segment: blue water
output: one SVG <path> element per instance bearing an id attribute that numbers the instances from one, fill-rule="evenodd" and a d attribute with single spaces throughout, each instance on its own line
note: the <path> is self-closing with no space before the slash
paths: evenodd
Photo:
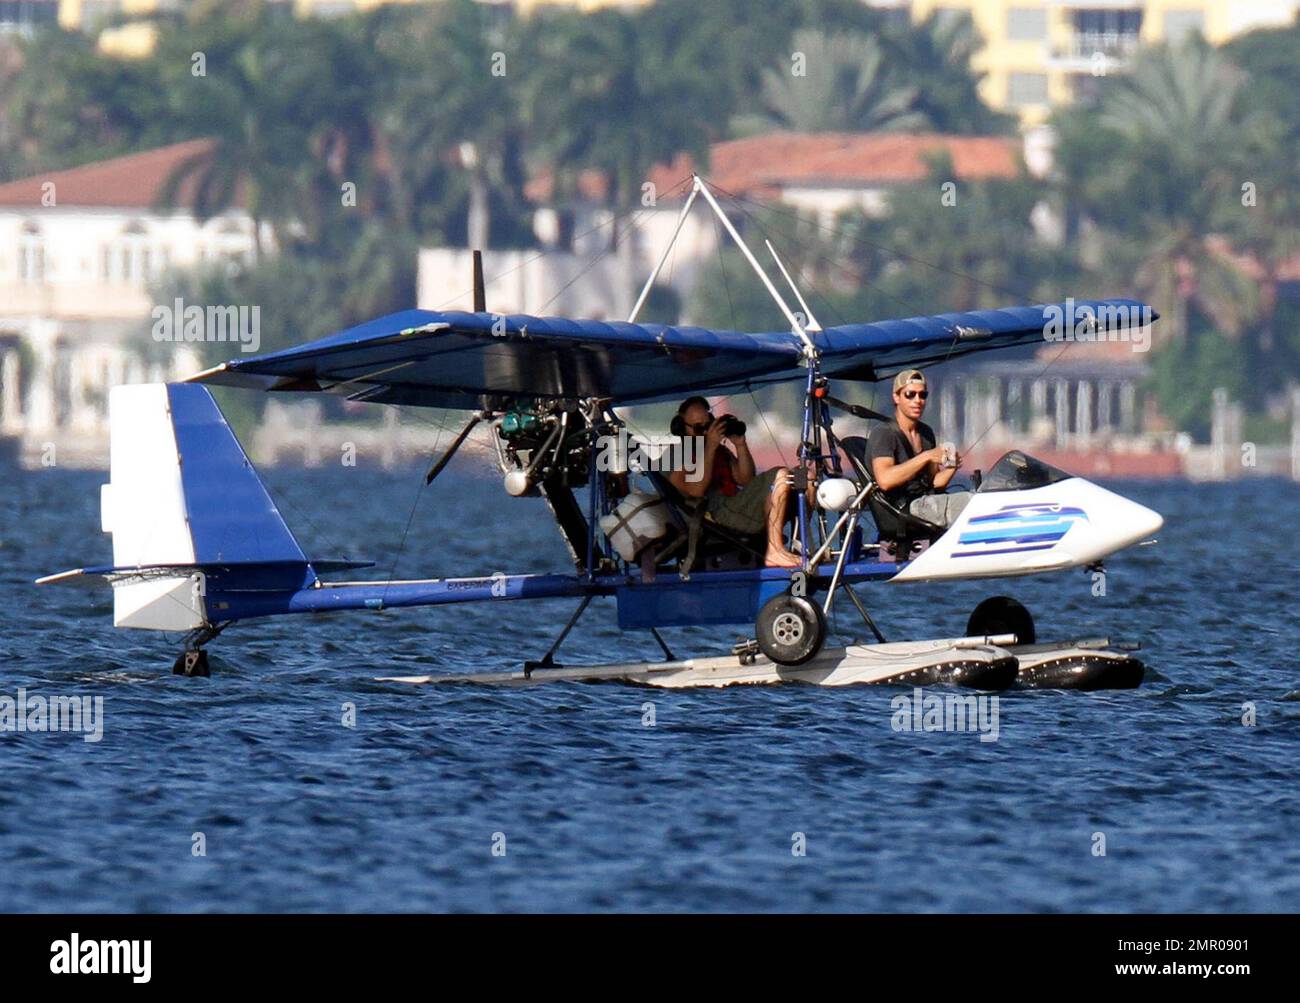
<path id="1" fill-rule="evenodd" d="M 1209 486 L 1134 483 L 1120 490 L 1167 515 L 1160 544 L 1112 558 L 1104 598 L 1081 571 L 1015 582 L 862 589 L 891 639 L 958 633 L 980 597 L 1006 590 L 1036 612 L 1042 636 L 1101 632 L 1142 641 L 1149 674 L 1140 690 L 1102 693 L 1014 692 L 1000 697 L 1000 739 L 981 743 L 975 733 L 896 733 L 890 726 L 892 689 L 787 687 L 671 692 L 613 684 L 502 689 L 381 685 L 374 676 L 512 667 L 542 652 L 572 601 L 363 613 L 238 624 L 212 645 L 213 678 L 189 681 L 169 674 L 179 639 L 112 628 L 108 591 L 30 586 L 38 574 L 110 560 L 98 516 L 98 475 L 55 470 L 2 475 L 0 691 L 103 696 L 106 731 L 98 744 L 72 734 L 0 734 L 0 911 L 810 910 L 959 911 L 1295 910 L 1300 904 L 1300 812 L 1296 800 L 1300 733 L 1299 630 L 1293 610 L 1300 486 L 1278 482 Z M 374 558 L 401 577 L 564 568 L 564 552 L 538 501 L 507 499 L 494 483 L 449 475 L 421 494 L 419 477 L 344 468 L 314 472 L 272 471 L 267 478 L 311 554 Z M 655 658 L 653 640 L 616 631 L 611 605 L 599 600 L 563 651 L 572 660 Z M 718 651 L 734 641 L 741 629 L 667 631 L 678 652 Z M 806 857 L 791 854 L 793 834 L 804 833 Z M 356 705 L 356 728 L 340 724 L 347 703 Z M 1241 724 L 1245 702 L 1256 704 L 1256 725 Z M 193 855 L 194 833 L 204 834 L 207 856 Z M 642 726 L 646 702 L 654 703 L 655 727 Z M 505 856 L 493 856 L 494 833 L 504 833 Z"/>

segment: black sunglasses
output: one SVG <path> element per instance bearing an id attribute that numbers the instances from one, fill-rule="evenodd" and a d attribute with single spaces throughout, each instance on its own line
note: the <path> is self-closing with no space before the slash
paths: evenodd
<path id="1" fill-rule="evenodd" d="M 916 398 L 918 398 L 924 401 L 929 397 L 929 390 L 905 390 L 901 392 L 903 397 L 910 400 Z"/>

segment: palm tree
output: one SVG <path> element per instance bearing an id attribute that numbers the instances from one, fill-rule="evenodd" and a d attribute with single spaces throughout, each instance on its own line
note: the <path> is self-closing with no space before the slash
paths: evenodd
<path id="1" fill-rule="evenodd" d="M 1240 334 L 1254 310 L 1254 286 L 1210 238 L 1227 224 L 1225 213 L 1240 202 L 1237 158 L 1247 134 L 1241 100 L 1241 75 L 1198 37 L 1177 44 L 1146 49 L 1131 74 L 1110 80 L 1096 109 L 1076 108 L 1058 116 L 1058 188 L 1096 228 L 1090 240 L 1085 236 L 1085 260 L 1119 283 L 1133 286 L 1159 306 L 1164 316 L 1162 327 L 1178 341 L 1185 339 L 1192 310 L 1202 312 L 1230 335 Z"/>
<path id="2" fill-rule="evenodd" d="M 597 169 L 605 176 L 609 200 L 619 208 L 633 204 L 650 167 L 685 151 L 703 163 L 714 131 L 710 124 L 724 119 L 726 95 L 711 82 L 707 40 L 673 30 L 672 23 L 653 18 L 650 12 L 634 15 L 607 8 L 585 15 L 560 12 L 533 15 L 525 40 L 526 104 L 532 144 L 570 190 L 581 169 Z"/>
<path id="3" fill-rule="evenodd" d="M 889 26 L 884 35 L 885 48 L 903 75 L 902 79 L 915 85 L 919 91 L 916 108 L 927 117 L 935 131 L 956 134 L 1006 134 L 1015 132 L 1016 117 L 993 111 L 980 97 L 978 87 L 985 73 L 972 69 L 973 59 L 984 45 L 969 12 L 941 9 L 933 11 L 923 22 Z"/>
<path id="4" fill-rule="evenodd" d="M 800 30 L 794 34 L 793 53 L 801 56 L 804 75 L 795 75 L 795 64 L 780 69 L 770 68 L 763 74 L 762 91 L 765 124 L 800 132 L 837 131 L 918 131 L 930 125 L 926 116 L 918 109 L 920 90 L 916 86 L 899 84 L 886 67 L 884 51 L 875 38 L 861 34 L 827 34 L 813 30 Z"/>
<path id="5" fill-rule="evenodd" d="M 270 222 L 281 245 L 285 244 L 290 224 L 300 217 L 303 204 L 297 197 L 303 166 L 311 157 L 311 98 L 321 87 L 320 78 L 301 71 L 304 61 L 285 36 L 295 30 L 291 22 L 272 22 L 260 7 L 241 18 L 215 16 L 190 23 L 186 33 L 165 34 L 159 44 L 159 58 L 173 69 L 169 87 L 179 112 L 215 144 L 211 150 L 192 155 L 171 173 L 159 201 L 172 205 L 186 189 L 191 210 L 202 220 L 223 213 L 242 195 L 252 222 L 255 255 L 262 258 L 261 224 Z M 191 51 L 202 51 L 207 61 L 204 75 L 191 74 Z"/>
<path id="6" fill-rule="evenodd" d="M 1271 115 L 1258 120 L 1249 141 L 1240 149 L 1238 178 L 1253 188 L 1253 198 L 1248 203 L 1243 194 L 1229 213 L 1226 234 L 1234 250 L 1247 255 L 1258 269 L 1259 348 L 1266 357 L 1276 348 L 1276 323 L 1284 268 L 1300 256 L 1300 140 L 1292 131 L 1295 126 Z"/>
<path id="7" fill-rule="evenodd" d="M 0 60 L 0 144 L 11 175 L 64 168 L 164 144 L 192 135 L 171 112 L 157 62 L 150 60 L 123 60 L 106 57 L 96 51 L 92 40 L 80 34 L 51 30 L 38 33 L 28 40 L 6 42 Z"/>
<path id="8" fill-rule="evenodd" d="M 520 159 L 522 126 L 517 97 L 524 72 L 522 49 L 502 25 L 494 8 L 466 0 L 457 0 L 434 9 L 380 10 L 373 18 L 373 44 L 391 70 L 373 116 L 377 147 L 383 151 L 382 178 L 395 220 L 414 223 L 417 229 L 444 230 L 451 224 L 444 207 L 469 202 L 471 238 L 487 243 L 489 208 L 517 213 L 522 205 L 524 177 Z"/>

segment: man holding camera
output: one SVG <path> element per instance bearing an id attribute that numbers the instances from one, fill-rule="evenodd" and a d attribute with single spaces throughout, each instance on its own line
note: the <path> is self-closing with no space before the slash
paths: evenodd
<path id="1" fill-rule="evenodd" d="M 676 469 L 668 476 L 675 489 L 686 497 L 707 499 L 707 512 L 718 524 L 735 532 L 750 535 L 767 532 L 765 564 L 774 567 L 799 567 L 800 559 L 785 547 L 783 536 L 791 490 L 790 470 L 779 467 L 757 474 L 754 460 L 745 437 L 746 426 L 732 415 L 713 416 L 706 398 L 693 396 L 681 404 L 671 426 L 674 435 L 703 438 L 701 462 L 692 469 Z"/>

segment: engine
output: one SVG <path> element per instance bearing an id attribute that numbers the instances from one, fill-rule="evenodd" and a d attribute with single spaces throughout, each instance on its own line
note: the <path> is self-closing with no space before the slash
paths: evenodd
<path id="1" fill-rule="evenodd" d="M 569 488 L 588 484 L 591 454 L 591 418 L 577 401 L 535 399 L 531 401 L 505 401 L 493 414 L 494 440 L 506 491 L 513 496 L 537 495 L 540 483 Z"/>

